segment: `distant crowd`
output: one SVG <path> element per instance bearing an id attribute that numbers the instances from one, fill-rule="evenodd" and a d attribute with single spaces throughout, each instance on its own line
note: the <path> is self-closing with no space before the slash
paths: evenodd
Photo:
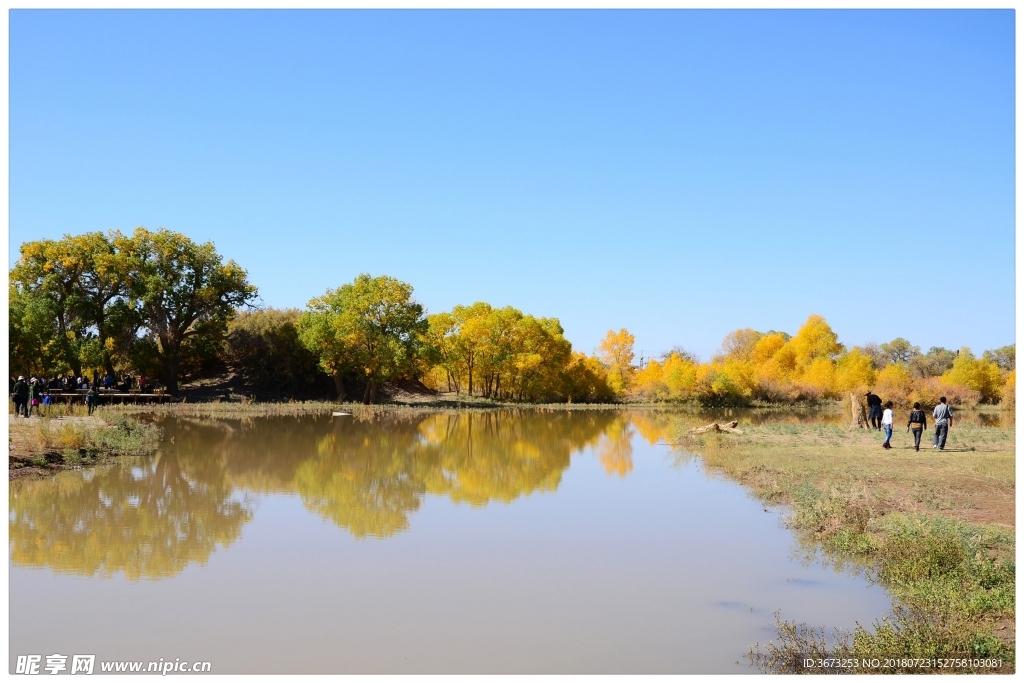
<path id="1" fill-rule="evenodd" d="M 136 378 L 130 375 L 124 375 L 119 380 L 109 374 L 100 379 L 98 373 L 94 373 L 91 382 L 86 376 L 60 375 L 51 378 L 31 376 L 28 380 L 23 376 L 9 379 L 9 392 L 14 402 L 16 416 L 30 417 L 34 410 L 37 416 L 45 414 L 57 395 L 69 392 L 79 393 L 84 392 L 89 416 L 100 402 L 100 389 L 107 392 L 128 392 L 136 390 L 142 393 L 151 393 L 155 387 L 146 376 Z"/>

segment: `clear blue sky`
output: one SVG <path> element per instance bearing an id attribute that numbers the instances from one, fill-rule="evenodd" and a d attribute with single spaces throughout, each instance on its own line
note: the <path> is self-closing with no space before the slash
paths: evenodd
<path id="1" fill-rule="evenodd" d="M 390 275 L 413 284 L 417 298 L 433 312 L 480 300 L 560 319 L 574 347 L 590 352 L 609 328 L 627 327 L 648 356 L 679 344 L 707 358 L 735 327 L 795 331 L 811 312 L 824 315 L 847 345 L 904 337 L 921 346 L 991 348 L 1014 342 L 1014 14 L 1008 11 L 14 11 L 10 13 L 10 264 L 24 241 L 95 230 L 167 227 L 207 242 L 246 268 L 267 306 L 296 307 L 364 272 Z"/>

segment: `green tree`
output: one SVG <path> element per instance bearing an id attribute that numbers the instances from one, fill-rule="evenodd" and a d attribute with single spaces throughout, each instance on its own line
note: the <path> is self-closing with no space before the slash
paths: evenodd
<path id="1" fill-rule="evenodd" d="M 926 378 L 940 376 L 952 368 L 957 355 L 954 351 L 940 347 L 931 347 L 927 353 L 912 357 L 910 363 L 910 368 L 913 375 L 918 378 Z"/>
<path id="2" fill-rule="evenodd" d="M 130 259 L 130 300 L 135 310 L 139 311 L 143 325 L 155 338 L 157 355 L 161 364 L 167 389 L 172 393 L 177 393 L 183 343 L 193 337 L 222 338 L 229 317 L 236 308 L 247 305 L 256 298 L 257 289 L 247 281 L 247 273 L 232 260 L 224 262 L 212 243 L 197 244 L 183 234 L 163 229 L 153 232 L 140 227 L 122 244 Z"/>
<path id="3" fill-rule="evenodd" d="M 10 275 L 11 282 L 17 285 L 23 294 L 32 294 L 36 313 L 41 313 L 41 297 L 47 299 L 46 310 L 56 327 L 56 333 L 52 337 L 65 365 L 77 375 L 81 375 L 82 369 L 78 346 L 85 333 L 88 322 L 83 316 L 82 297 L 80 291 L 82 273 L 88 266 L 88 258 L 69 244 L 71 237 L 66 237 L 64 241 L 43 240 L 22 244 L 20 251 L 21 255 Z"/>
<path id="4" fill-rule="evenodd" d="M 325 379 L 318 365 L 318 358 L 299 342 L 297 326 L 300 310 L 267 308 L 250 311 L 240 311 L 228 322 L 228 330 L 222 351 L 225 362 L 233 369 L 241 373 L 249 383 L 260 389 L 293 395 L 322 393 Z"/>
<path id="5" fill-rule="evenodd" d="M 376 401 L 376 389 L 382 383 L 400 378 L 412 371 L 429 327 L 423 307 L 412 299 L 413 287 L 392 277 L 363 274 L 350 283 L 312 300 L 298 322 L 299 336 L 305 346 L 320 358 L 320 365 L 335 378 L 336 387 L 342 396 L 341 375 L 346 368 L 355 368 L 366 380 L 364 403 Z"/>
<path id="6" fill-rule="evenodd" d="M 901 337 L 897 337 L 891 341 L 880 345 L 880 349 L 887 358 L 889 362 L 904 365 L 908 365 L 911 360 L 920 354 L 920 347 L 912 345 L 909 341 Z"/>
<path id="7" fill-rule="evenodd" d="M 61 369 L 65 356 L 65 345 L 57 326 L 58 311 L 56 303 L 42 292 L 34 291 L 13 284 L 9 285 L 9 351 L 10 369 L 14 375 L 42 374 L 51 376 Z"/>

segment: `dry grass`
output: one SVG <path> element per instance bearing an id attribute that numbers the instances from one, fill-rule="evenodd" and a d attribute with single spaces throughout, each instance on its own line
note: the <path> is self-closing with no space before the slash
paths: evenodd
<path id="1" fill-rule="evenodd" d="M 17 418 L 10 416 L 9 421 L 9 477 L 16 477 L 45 473 L 51 470 L 88 464 L 97 464 L 111 457 L 129 455 L 143 455 L 156 450 L 161 434 L 159 427 L 141 423 L 127 416 L 114 416 L 106 420 L 99 417 L 71 417 L 59 419 L 43 418 Z"/>
<path id="2" fill-rule="evenodd" d="M 852 561 L 866 568 L 872 580 L 885 585 L 895 599 L 893 613 L 868 628 L 859 625 L 852 633 L 838 633 L 829 646 L 822 630 L 779 619 L 774 641 L 751 649 L 751 659 L 766 673 L 821 673 L 802 666 L 804 657 L 896 659 L 896 664 L 871 673 L 935 673 L 898 663 L 904 658 L 997 658 L 1001 664 L 998 670 L 971 664 L 959 672 L 1012 672 L 1015 667 L 1015 535 L 1014 530 L 1015 430 L 960 423 L 952 428 L 944 453 L 931 448 L 930 434 L 925 433 L 921 452 L 914 452 L 911 434 L 896 432 L 891 451 L 881 448 L 882 433 L 823 424 L 771 423 L 741 425 L 744 434 L 688 435 L 695 421 L 689 419 L 676 430 L 681 461 L 699 454 L 707 470 L 745 483 L 763 501 L 790 505 L 789 524 L 795 531 L 840 561 Z"/>
<path id="3" fill-rule="evenodd" d="M 945 451 L 932 450 L 930 432 L 923 434 L 921 452 L 914 452 L 911 434 L 898 430 L 893 436 L 891 450 L 882 449 L 883 433 L 870 430 L 849 430 L 840 426 L 768 423 L 759 425 L 742 424 L 743 435 L 702 435 L 694 440 L 685 437 L 689 422 L 676 433 L 682 447 L 700 453 L 708 470 L 722 473 L 753 488 L 758 496 L 770 502 L 793 503 L 808 486 L 825 493 L 837 489 L 855 493 L 880 514 L 890 511 L 936 513 L 967 522 L 1014 526 L 1015 499 L 1015 430 L 962 424 L 951 428 Z"/>

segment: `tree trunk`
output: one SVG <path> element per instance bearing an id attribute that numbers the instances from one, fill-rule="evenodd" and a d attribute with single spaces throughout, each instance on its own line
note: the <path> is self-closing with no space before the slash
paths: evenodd
<path id="1" fill-rule="evenodd" d="M 115 372 L 112 362 L 112 358 L 106 343 L 109 336 L 105 331 L 105 316 L 101 313 L 97 321 L 97 335 L 102 351 L 102 361 L 104 370 L 106 374 L 113 377 Z M 101 311 L 103 310 L 101 305 Z"/>
<path id="2" fill-rule="evenodd" d="M 336 391 L 338 400 L 343 402 L 345 398 L 345 392 L 342 377 L 339 371 L 332 372 L 332 377 Z"/>
<path id="3" fill-rule="evenodd" d="M 179 360 L 176 353 L 174 356 L 168 357 L 164 361 L 165 371 L 165 380 L 167 392 L 172 395 L 177 395 L 178 391 L 178 370 Z"/>
<path id="4" fill-rule="evenodd" d="M 851 419 L 850 428 L 868 428 L 868 421 L 866 411 L 864 406 L 855 394 L 850 393 L 851 415 Z"/>
<path id="5" fill-rule="evenodd" d="M 364 391 L 363 404 L 370 404 L 373 391 L 373 384 L 374 384 L 372 380 L 368 380 Z"/>
<path id="6" fill-rule="evenodd" d="M 110 352 L 104 346 L 103 355 L 103 364 L 104 370 L 106 374 L 112 377 L 116 374 L 112 362 L 112 358 Z"/>

